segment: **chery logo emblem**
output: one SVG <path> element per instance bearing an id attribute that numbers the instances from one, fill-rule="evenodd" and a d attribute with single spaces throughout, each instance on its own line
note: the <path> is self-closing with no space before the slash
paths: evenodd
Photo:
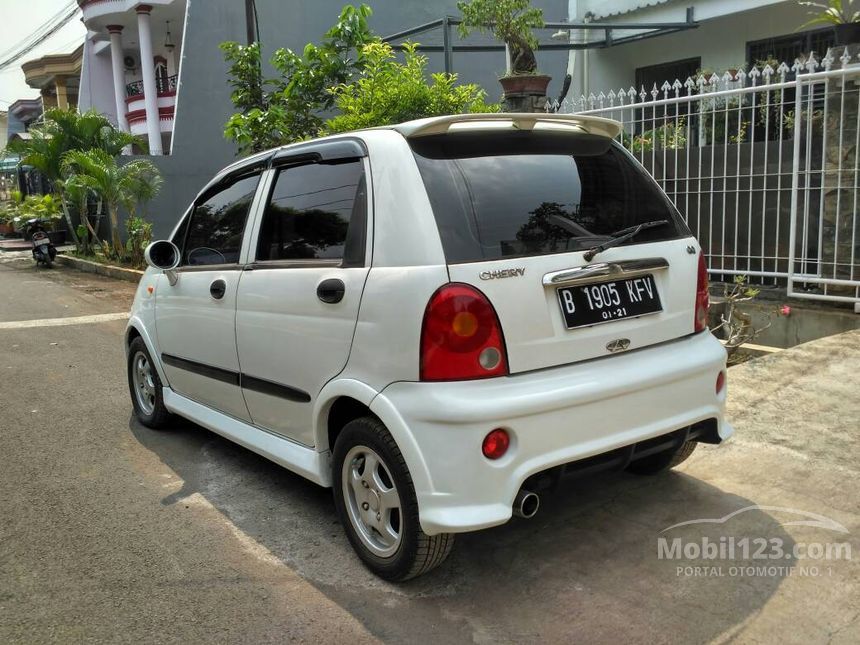
<path id="1" fill-rule="evenodd" d="M 607 343 L 606 348 L 609 352 L 614 353 L 624 351 L 628 349 L 630 345 L 630 340 L 625 338 L 620 338 Z"/>
<path id="2" fill-rule="evenodd" d="M 524 267 L 489 271 L 484 271 L 478 274 L 481 280 L 488 280 L 508 278 L 516 277 L 520 277 L 524 275 L 525 269 Z"/>

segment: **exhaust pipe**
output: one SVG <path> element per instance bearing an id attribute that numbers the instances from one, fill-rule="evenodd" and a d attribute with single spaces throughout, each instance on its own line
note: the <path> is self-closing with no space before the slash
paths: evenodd
<path id="1" fill-rule="evenodd" d="M 513 505 L 513 514 L 518 517 L 529 519 L 535 516 L 540 506 L 540 500 L 538 495 L 524 489 L 520 489 L 515 498 Z"/>

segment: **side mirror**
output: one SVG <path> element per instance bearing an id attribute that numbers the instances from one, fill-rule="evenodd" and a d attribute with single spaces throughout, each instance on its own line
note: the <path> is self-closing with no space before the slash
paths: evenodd
<path id="1" fill-rule="evenodd" d="M 180 251 L 173 243 L 167 240 L 161 240 L 150 243 L 144 251 L 144 257 L 147 264 L 151 267 L 164 271 L 170 271 L 174 269 L 179 265 L 180 259 Z"/>

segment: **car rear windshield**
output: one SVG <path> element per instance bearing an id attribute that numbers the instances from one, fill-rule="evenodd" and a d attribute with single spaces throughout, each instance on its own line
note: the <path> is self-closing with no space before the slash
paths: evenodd
<path id="1" fill-rule="evenodd" d="M 676 209 L 648 175 L 617 143 L 592 135 L 566 135 L 532 132 L 519 132 L 507 134 L 465 133 L 423 137 L 410 140 L 436 219 L 448 264 L 568 252 L 590 248 L 617 232 L 642 223 L 665 220 L 667 224 L 647 229 L 624 244 L 662 241 L 691 235 Z"/>

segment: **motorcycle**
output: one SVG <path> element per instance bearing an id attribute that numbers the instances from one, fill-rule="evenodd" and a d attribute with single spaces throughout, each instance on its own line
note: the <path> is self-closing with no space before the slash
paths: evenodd
<path id="1" fill-rule="evenodd" d="M 32 250 L 33 257 L 37 264 L 42 263 L 47 268 L 51 268 L 57 253 L 56 249 L 50 240 L 44 226 L 43 220 L 37 218 L 26 221 L 24 229 L 24 239 L 30 239 L 33 245 Z"/>

